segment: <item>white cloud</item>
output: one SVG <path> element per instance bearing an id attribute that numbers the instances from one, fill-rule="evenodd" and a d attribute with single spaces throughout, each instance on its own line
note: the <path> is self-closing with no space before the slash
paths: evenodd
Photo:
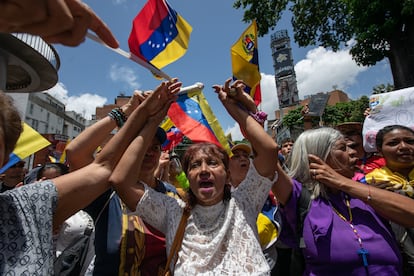
<path id="1" fill-rule="evenodd" d="M 297 79 L 299 94 L 299 98 L 303 99 L 305 95 L 309 95 L 321 92 L 327 92 L 332 90 L 335 85 L 337 89 L 345 91 L 352 85 L 355 84 L 358 74 L 368 69 L 367 68 L 358 66 L 349 53 L 348 49 L 341 50 L 336 52 L 320 47 L 308 51 L 306 58 L 298 62 L 295 67 L 295 71 Z"/>
<path id="2" fill-rule="evenodd" d="M 111 66 L 110 73 L 110 79 L 116 82 L 120 82 L 124 83 L 128 85 L 128 88 L 135 89 L 139 89 L 142 85 L 139 83 L 135 73 L 134 70 L 129 67 L 125 66 L 119 66 L 118 64 L 114 64 Z"/>
<path id="3" fill-rule="evenodd" d="M 261 88 L 262 102 L 260 107 L 262 111 L 266 112 L 268 115 L 268 119 L 275 119 L 274 112 L 278 107 L 278 102 L 274 75 L 268 75 L 261 72 L 261 83 L 260 81 Z M 225 133 L 231 133 L 233 141 L 238 141 L 244 138 L 236 121 L 233 126 L 225 130 Z"/>
<path id="4" fill-rule="evenodd" d="M 261 89 L 262 101 L 261 105 L 261 109 L 268 114 L 268 119 L 275 119 L 275 115 L 274 114 L 275 110 L 279 108 L 278 100 L 277 95 L 275 79 L 274 75 L 269 75 L 262 73 L 261 74 L 261 83 L 260 81 Z"/>
<path id="5" fill-rule="evenodd" d="M 44 92 L 48 93 L 59 100 L 66 105 L 66 111 L 74 111 L 83 115 L 87 119 L 91 119 L 92 115 L 96 113 L 96 107 L 101 107 L 107 102 L 107 98 L 101 96 L 96 94 L 86 93 L 82 94 L 78 96 L 69 96 L 66 88 L 63 83 L 58 83 L 56 86 Z"/>

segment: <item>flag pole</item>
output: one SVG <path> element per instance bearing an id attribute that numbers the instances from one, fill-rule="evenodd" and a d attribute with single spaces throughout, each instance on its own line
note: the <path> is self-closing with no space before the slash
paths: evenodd
<path id="1" fill-rule="evenodd" d="M 107 45 L 98 37 L 94 34 L 90 32 L 87 32 L 86 37 L 102 45 L 103 45 L 109 49 L 135 62 L 149 70 L 150 72 L 158 77 L 162 77 L 166 80 L 171 80 L 171 77 L 156 67 L 140 58 L 132 53 L 129 53 L 125 51 L 120 48 L 116 48 L 116 49 L 112 48 Z"/>
<path id="2" fill-rule="evenodd" d="M 180 95 L 186 94 L 192 92 L 196 90 L 202 90 L 204 88 L 204 84 L 200 82 L 196 82 L 195 84 L 181 88 L 179 93 L 177 94 Z"/>

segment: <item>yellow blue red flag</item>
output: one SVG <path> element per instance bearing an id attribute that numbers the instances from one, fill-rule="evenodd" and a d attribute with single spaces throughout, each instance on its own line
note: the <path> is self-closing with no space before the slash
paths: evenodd
<path id="1" fill-rule="evenodd" d="M 8 163 L 3 166 L 0 170 L 0 173 L 2 173 L 15 164 L 20 161 L 21 161 L 29 156 L 46 147 L 51 144 L 51 143 L 40 134 L 28 125 L 23 122 L 23 131 L 20 136 L 15 147 L 14 151 L 10 154 Z"/>
<path id="2" fill-rule="evenodd" d="M 188 48 L 192 28 L 165 0 L 148 0 L 148 1 L 133 21 L 133 25 L 131 33 L 128 40 L 129 48 L 132 53 L 158 68 L 161 68 L 175 61 L 184 55 Z"/>
<path id="3" fill-rule="evenodd" d="M 259 69 L 258 54 L 257 29 L 256 21 L 254 20 L 233 45 L 231 49 L 233 79 L 235 80 L 239 79 L 244 81 L 246 85 L 245 91 L 254 99 L 256 106 L 261 103 L 261 96 L 260 83 L 261 77 Z"/>
<path id="4" fill-rule="evenodd" d="M 167 119 L 159 126 L 162 128 L 166 131 L 167 137 L 166 141 L 162 144 L 162 149 L 165 150 L 171 150 L 175 148 L 178 144 L 182 142 L 184 135 L 174 124 L 171 120 L 171 119 L 167 117 Z"/>
<path id="5" fill-rule="evenodd" d="M 232 154 L 224 132 L 218 120 L 213 113 L 201 89 L 195 89 L 190 92 L 180 95 L 177 101 L 172 104 L 168 112 L 168 116 L 175 126 L 187 137 L 194 142 L 211 142 L 225 149 L 230 156 Z"/>

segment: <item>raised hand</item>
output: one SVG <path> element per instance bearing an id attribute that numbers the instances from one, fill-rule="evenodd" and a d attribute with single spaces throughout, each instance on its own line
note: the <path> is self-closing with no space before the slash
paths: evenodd
<path id="1" fill-rule="evenodd" d="M 29 0 L 2 0 L 0 3 L 0 32 L 22 32 L 40 36 L 48 43 L 59 43 L 68 46 L 77 46 L 85 40 L 86 33 L 90 30 L 96 33 L 99 38 L 109 46 L 115 48 L 119 47 L 119 44 L 106 24 L 96 15 L 92 9 L 82 2 L 78 0 L 39 0 L 35 1 Z"/>
<path id="2" fill-rule="evenodd" d="M 151 93 L 147 97 L 142 104 L 146 109 L 149 116 L 155 116 L 162 110 L 167 106 L 166 112 L 168 109 L 170 104 L 178 98 L 177 94 L 179 93 L 182 83 L 175 79 L 169 81 L 163 82 Z"/>

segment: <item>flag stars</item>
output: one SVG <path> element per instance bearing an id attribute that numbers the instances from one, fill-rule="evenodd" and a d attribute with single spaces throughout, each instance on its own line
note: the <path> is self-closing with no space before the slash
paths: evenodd
<path id="1" fill-rule="evenodd" d="M 189 114 L 194 114 L 192 113 L 196 114 L 201 113 L 197 110 L 187 110 L 188 115 Z"/>

